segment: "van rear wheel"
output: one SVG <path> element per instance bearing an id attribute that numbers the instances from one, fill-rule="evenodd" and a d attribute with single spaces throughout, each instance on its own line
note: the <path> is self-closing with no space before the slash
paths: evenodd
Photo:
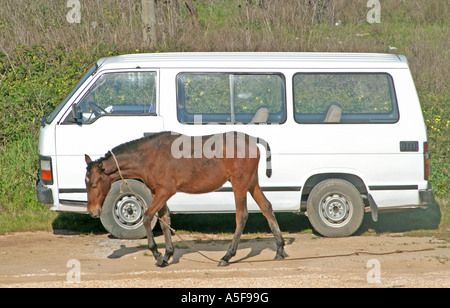
<path id="1" fill-rule="evenodd" d="M 359 192 L 354 185 L 347 181 L 340 179 L 328 179 L 317 184 L 310 193 L 307 204 L 307 212 L 309 220 L 315 230 L 322 235 L 328 237 L 345 237 L 354 234 L 360 226 L 363 220 L 364 214 L 364 204 Z"/>
<path id="2" fill-rule="evenodd" d="M 146 237 L 146 232 L 143 223 L 143 215 L 153 199 L 150 191 L 146 185 L 139 181 L 135 180 L 127 180 L 128 185 L 121 180 L 112 184 L 108 194 L 105 199 L 100 218 L 103 225 L 107 231 L 111 233 L 114 237 L 124 239 L 139 239 Z M 155 216 L 151 223 L 151 229 L 155 226 L 157 220 Z"/>

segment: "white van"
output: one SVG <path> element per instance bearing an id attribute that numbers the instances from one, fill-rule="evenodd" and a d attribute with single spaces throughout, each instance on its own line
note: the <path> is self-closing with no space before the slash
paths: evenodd
<path id="1" fill-rule="evenodd" d="M 265 151 L 261 150 L 260 183 L 275 212 L 306 212 L 313 227 L 324 236 L 348 236 L 354 233 L 362 223 L 364 212 L 370 210 L 375 221 L 379 211 L 426 207 L 432 202 L 432 191 L 428 181 L 429 168 L 426 129 L 414 83 L 405 56 L 387 54 L 320 53 L 158 53 L 126 55 L 100 59 L 90 70 L 60 106 L 43 118 L 39 141 L 40 173 L 36 186 L 38 200 L 54 211 L 87 213 L 87 195 L 84 181 L 86 170 L 84 155 L 88 154 L 95 160 L 119 144 L 163 131 L 172 131 L 194 136 L 233 131 L 240 131 L 267 141 L 272 149 L 272 178 L 265 177 Z M 107 230 L 117 237 L 134 238 L 143 236 L 142 215 L 146 206 L 128 193 L 119 193 L 118 185 L 113 185 L 104 207 L 111 209 L 102 213 L 102 220 Z M 168 201 L 171 213 L 226 213 L 235 211 L 234 196 L 228 183 L 216 192 L 200 195 L 177 194 Z M 249 211 L 259 211 L 258 205 L 249 197 Z M 144 191 L 148 190 L 140 181 L 132 181 Z"/>

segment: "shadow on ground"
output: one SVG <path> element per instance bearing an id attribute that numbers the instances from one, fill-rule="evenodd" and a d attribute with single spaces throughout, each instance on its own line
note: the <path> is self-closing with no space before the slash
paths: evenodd
<path id="1" fill-rule="evenodd" d="M 431 230 L 438 229 L 441 218 L 441 214 L 438 203 L 434 202 L 434 204 L 426 210 L 420 209 L 391 213 L 379 213 L 378 222 L 372 222 L 371 213 L 366 213 L 364 219 L 363 223 L 356 233 L 356 235 L 360 235 L 368 231 L 376 234 L 392 232 L 406 232 L 416 230 Z M 172 227 L 176 230 L 181 230 L 189 232 L 195 232 L 216 234 L 227 233 L 234 233 L 235 227 L 235 216 L 232 212 L 231 214 L 171 214 Z M 106 233 L 99 219 L 95 219 L 86 214 L 66 213 L 60 213 L 52 224 L 55 233 L 62 234 L 91 233 L 98 234 L 102 234 Z M 277 213 L 276 215 L 281 231 L 287 233 L 314 232 L 308 219 L 305 215 L 299 215 L 291 213 Z M 258 212 L 250 214 L 245 228 L 244 233 L 271 233 L 270 229 L 264 216 Z M 161 230 L 158 223 L 154 230 L 156 236 L 161 234 Z"/>
<path id="2" fill-rule="evenodd" d="M 196 252 L 188 246 L 195 247 L 196 250 L 206 252 L 222 252 L 223 254 L 214 261 L 219 263 L 219 260 L 226 252 L 232 240 L 210 239 L 201 239 L 180 241 L 177 237 L 174 241 L 175 251 L 174 256 L 170 259 L 169 264 L 177 264 L 184 255 Z M 239 243 L 238 250 L 250 249 L 250 252 L 246 256 L 238 258 L 232 258 L 230 263 L 236 263 L 241 262 L 256 256 L 260 255 L 263 250 L 268 249 L 273 251 L 273 259 L 276 254 L 276 246 L 275 239 L 269 236 L 265 237 L 258 237 L 247 239 L 241 239 Z M 108 259 L 118 259 L 130 254 L 133 254 L 140 251 L 148 252 L 148 256 L 153 260 L 153 258 L 146 245 L 140 245 L 125 243 L 128 245 L 120 245 L 120 248 L 113 251 L 108 257 Z M 292 244 L 295 240 L 293 237 L 286 236 L 288 237 L 284 237 L 286 246 L 287 247 Z M 165 244 L 158 244 L 158 250 L 162 253 L 164 253 Z"/>

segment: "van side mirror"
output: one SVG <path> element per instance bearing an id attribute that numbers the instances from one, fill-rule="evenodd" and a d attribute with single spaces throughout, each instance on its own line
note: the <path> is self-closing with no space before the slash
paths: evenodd
<path id="1" fill-rule="evenodd" d="M 78 106 L 75 104 L 73 104 L 72 107 L 72 113 L 71 111 L 72 116 L 75 121 L 75 122 L 79 122 L 82 118 L 82 114 L 81 113 L 78 109 Z"/>

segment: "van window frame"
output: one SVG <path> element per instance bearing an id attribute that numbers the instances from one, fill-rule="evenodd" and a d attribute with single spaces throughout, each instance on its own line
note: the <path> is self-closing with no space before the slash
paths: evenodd
<path id="1" fill-rule="evenodd" d="M 323 72 L 297 72 L 292 75 L 292 100 L 293 116 L 294 120 L 297 124 L 304 125 L 316 125 L 320 124 L 329 125 L 336 125 L 359 124 L 395 124 L 399 122 L 401 117 L 399 108 L 398 107 L 398 102 L 397 95 L 395 87 L 394 79 L 390 73 L 384 71 L 380 72 L 346 72 L 327 71 Z M 392 109 L 391 113 L 398 115 L 395 121 L 390 121 L 381 119 L 374 121 L 360 121 L 338 122 L 325 122 L 321 121 L 311 122 L 300 121 L 297 117 L 298 114 L 302 114 L 296 112 L 295 89 L 295 77 L 298 75 L 327 75 L 325 74 L 336 75 L 384 75 L 389 78 L 389 83 L 388 81 L 390 98 L 392 105 Z M 375 115 L 378 114 L 377 113 L 359 113 L 359 114 Z M 380 116 L 383 113 L 378 113 Z M 356 116 L 358 113 L 354 113 Z"/>
<path id="2" fill-rule="evenodd" d="M 138 116 L 153 117 L 158 116 L 159 104 L 159 69 L 154 68 L 152 69 L 139 69 L 117 70 L 106 70 L 99 73 L 97 77 L 96 77 L 79 97 L 75 101 L 72 105 L 78 105 L 89 95 L 91 90 L 99 79 L 103 76 L 110 74 L 116 74 L 139 73 L 155 73 L 155 98 L 154 96 L 155 112 L 153 113 L 128 113 L 124 112 L 122 113 L 118 112 L 112 113 L 101 114 L 97 116 L 93 119 L 87 122 L 79 121 L 75 121 L 72 117 L 70 112 L 61 124 L 70 125 L 76 124 L 89 125 L 95 123 L 99 119 L 105 117 L 134 117 Z"/>
<path id="3" fill-rule="evenodd" d="M 212 71 L 181 71 L 177 73 L 175 81 L 176 91 L 176 113 L 178 122 L 183 125 L 194 125 L 198 124 L 205 125 L 280 125 L 285 124 L 288 118 L 287 103 L 287 87 L 286 78 L 285 74 L 279 71 L 225 71 L 216 70 Z M 280 112 L 283 111 L 283 117 L 280 122 L 273 122 L 259 123 L 232 121 L 232 110 L 230 110 L 230 121 L 207 122 L 197 123 L 195 121 L 183 121 L 180 117 L 179 109 L 180 103 L 180 97 L 181 93 L 179 86 L 180 80 L 180 76 L 185 74 L 218 74 L 238 76 L 241 75 L 274 75 L 279 77 L 282 81 L 281 102 L 282 104 Z M 190 114 L 195 118 L 196 114 Z"/>

